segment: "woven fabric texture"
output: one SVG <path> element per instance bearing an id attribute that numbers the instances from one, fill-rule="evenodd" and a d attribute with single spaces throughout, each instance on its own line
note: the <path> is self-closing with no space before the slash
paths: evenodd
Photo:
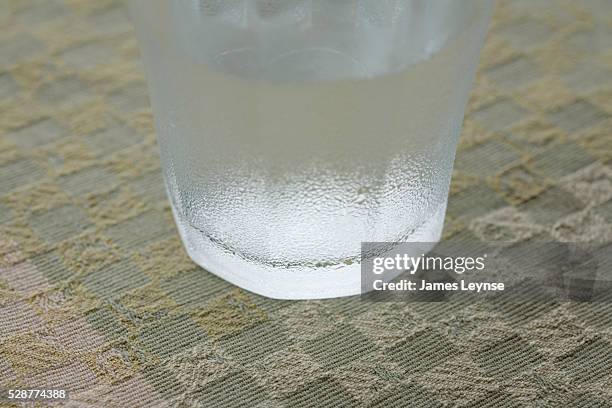
<path id="1" fill-rule="evenodd" d="M 199 406 L 204 407 L 521 407 L 612 407 L 612 303 L 561 303 L 524 306 L 474 303 L 462 306 L 439 303 L 371 303 L 352 298 L 318 301 L 274 301 L 240 290 L 197 267 L 185 254 L 175 228 L 163 187 L 152 120 L 135 38 L 123 5 L 108 0 L 1 0 L 0 5 L 0 388 L 49 387 L 68 389 L 71 407 Z M 507 0 L 498 2 L 468 107 L 454 174 L 445 229 L 445 237 L 486 240 L 525 239 L 540 233 L 552 240 L 600 242 L 602 254 L 612 254 L 612 0 Z"/>

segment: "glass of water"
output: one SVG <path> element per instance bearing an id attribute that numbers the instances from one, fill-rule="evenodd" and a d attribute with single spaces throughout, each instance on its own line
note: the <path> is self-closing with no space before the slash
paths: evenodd
<path id="1" fill-rule="evenodd" d="M 131 14 L 135 24 L 145 66 L 160 147 L 163 171 L 176 222 L 190 257 L 205 269 L 243 288 L 272 298 L 295 299 L 335 297 L 360 293 L 360 242 L 435 242 L 440 239 L 458 135 L 492 5 L 488 0 L 129 0 Z"/>

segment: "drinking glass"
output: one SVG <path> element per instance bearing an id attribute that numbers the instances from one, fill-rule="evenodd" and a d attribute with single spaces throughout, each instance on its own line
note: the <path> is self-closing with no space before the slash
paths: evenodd
<path id="1" fill-rule="evenodd" d="M 440 240 L 456 146 L 467 100 L 492 6 L 489 0 L 132 0 L 128 3 L 141 48 L 155 120 L 166 187 L 180 235 L 191 258 L 203 268 L 244 289 L 273 298 L 296 299 L 335 297 L 360 293 L 361 242 L 435 242 Z"/>

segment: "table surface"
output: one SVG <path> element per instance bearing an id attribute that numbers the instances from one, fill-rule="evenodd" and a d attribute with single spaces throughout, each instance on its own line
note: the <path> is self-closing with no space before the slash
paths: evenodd
<path id="1" fill-rule="evenodd" d="M 610 303 L 588 304 L 561 303 L 526 309 L 509 305 L 424 303 L 371 303 L 352 298 L 318 301 L 272 301 L 238 289 L 193 265 L 182 249 L 163 189 L 151 113 L 134 35 L 122 5 L 106 0 L 27 1 L 0 1 L 0 388 L 43 386 L 68 389 L 74 406 L 204 406 L 208 407 L 473 406 L 612 406 L 612 310 Z M 499 0 L 468 107 L 456 164 L 444 236 L 478 240 L 525 239 L 540 233 L 552 240 L 612 243 L 612 2 L 608 0 Z"/>

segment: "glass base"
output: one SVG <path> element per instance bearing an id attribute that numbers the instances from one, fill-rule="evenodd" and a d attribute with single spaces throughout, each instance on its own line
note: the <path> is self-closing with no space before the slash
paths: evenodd
<path id="1" fill-rule="evenodd" d="M 253 262 L 231 253 L 211 241 L 198 230 L 181 220 L 173 209 L 174 217 L 184 244 L 191 259 L 206 270 L 235 285 L 248 291 L 271 298 L 289 300 L 321 299 L 348 296 L 361 294 L 361 264 L 357 262 L 349 264 L 340 263 L 336 265 L 317 267 L 277 267 Z M 425 251 L 430 251 L 440 239 L 446 207 L 442 206 L 440 210 L 410 235 L 406 241 L 429 243 Z M 385 280 L 392 280 L 396 275 L 385 275 Z"/>

